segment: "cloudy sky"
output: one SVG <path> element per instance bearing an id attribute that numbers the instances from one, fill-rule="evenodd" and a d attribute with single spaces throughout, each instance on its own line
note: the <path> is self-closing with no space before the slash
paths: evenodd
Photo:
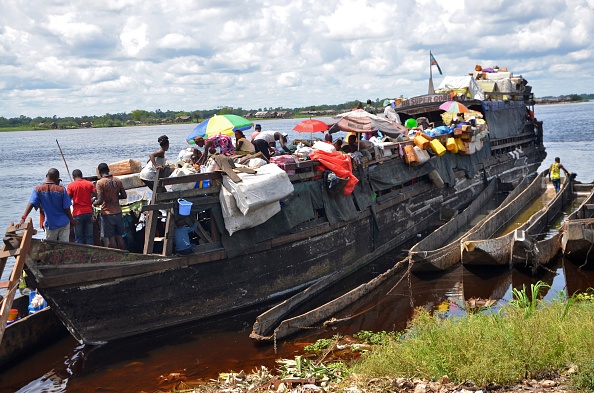
<path id="1" fill-rule="evenodd" d="M 463 75 L 473 70 L 475 65 L 506 67 L 515 74 L 520 74 L 528 80 L 537 96 L 594 92 L 594 0 L 492 0 L 480 2 L 475 0 L 334 0 L 268 1 L 222 0 L 48 0 L 42 1 L 0 0 L 0 117 L 73 116 L 149 110 L 196 110 L 228 106 L 252 109 L 267 107 L 298 107 L 310 105 L 422 94 L 426 92 L 429 73 L 429 50 L 433 53 L 445 75 Z M 442 78 L 433 66 L 435 86 Z"/>

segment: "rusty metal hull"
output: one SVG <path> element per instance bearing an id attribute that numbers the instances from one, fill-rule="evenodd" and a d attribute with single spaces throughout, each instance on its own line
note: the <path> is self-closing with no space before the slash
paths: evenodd
<path id="1" fill-rule="evenodd" d="M 543 194 L 546 189 L 545 179 L 548 174 L 548 170 L 538 175 L 532 182 L 508 203 L 498 209 L 498 211 L 486 220 L 470 234 L 461 239 L 460 246 L 462 263 L 465 265 L 488 265 L 503 266 L 510 264 L 514 233 L 513 231 L 497 238 L 491 238 L 495 233 L 505 225 L 527 205 L 531 201 L 538 196 Z M 528 222 L 524 222 L 519 229 L 524 229 L 528 226 Z"/>

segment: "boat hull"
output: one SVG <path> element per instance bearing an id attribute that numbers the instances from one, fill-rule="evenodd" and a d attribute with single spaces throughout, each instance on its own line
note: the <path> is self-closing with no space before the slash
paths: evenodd
<path id="1" fill-rule="evenodd" d="M 19 310 L 19 315 L 24 315 L 21 319 L 7 326 L 0 344 L 0 368 L 6 368 L 11 366 L 20 359 L 33 355 L 37 351 L 54 342 L 58 339 L 68 334 L 62 323 L 49 307 L 47 307 L 33 314 L 28 315 L 28 297 L 19 297 L 13 302 L 12 307 Z"/>
<path id="2" fill-rule="evenodd" d="M 513 243 L 514 231 L 495 238 L 491 237 L 501 228 L 505 225 L 517 214 L 532 200 L 546 191 L 545 177 L 547 172 L 545 171 L 540 174 L 519 194 L 512 200 L 500 208 L 497 213 L 491 216 L 486 220 L 475 230 L 467 236 L 461 239 L 460 246 L 462 264 L 470 266 L 474 265 L 479 266 L 484 265 L 505 266 L 510 264 Z M 526 222 L 521 225 L 519 229 L 523 229 L 529 224 Z"/>

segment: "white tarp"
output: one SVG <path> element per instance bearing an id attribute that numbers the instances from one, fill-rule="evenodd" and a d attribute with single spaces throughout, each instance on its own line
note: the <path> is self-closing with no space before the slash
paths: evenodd
<path id="1" fill-rule="evenodd" d="M 280 203 L 276 201 L 251 211 L 246 216 L 238 209 L 234 196 L 225 187 L 221 187 L 219 196 L 225 227 L 230 235 L 240 230 L 251 228 L 261 224 L 265 222 L 281 210 Z"/>
<path id="2" fill-rule="evenodd" d="M 468 75 L 466 76 L 460 76 L 456 77 L 452 76 L 446 76 L 442 81 L 436 91 L 438 93 L 447 91 L 468 89 L 468 93 L 470 94 L 470 98 L 481 100 L 485 99 L 484 91 L 480 88 L 475 79 L 472 76 Z"/>
<path id="3" fill-rule="evenodd" d="M 226 176 L 223 177 L 223 186 L 232 193 L 236 201 L 237 206 L 241 212 L 245 215 L 252 211 L 261 207 L 280 200 L 290 195 L 294 189 L 286 172 L 275 164 L 267 164 L 257 169 L 255 174 L 237 173 L 242 180 L 241 182 L 235 183 Z"/>

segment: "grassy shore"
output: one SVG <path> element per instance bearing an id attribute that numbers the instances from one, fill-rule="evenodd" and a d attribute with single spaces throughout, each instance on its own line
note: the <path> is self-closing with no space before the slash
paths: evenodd
<path id="1" fill-rule="evenodd" d="M 313 390 L 291 390 L 291 378 L 314 378 L 324 392 L 382 392 L 387 391 L 416 392 L 453 392 L 465 388 L 471 390 L 544 391 L 594 391 L 594 297 L 591 292 L 574 296 L 568 299 L 561 293 L 554 301 L 546 302 L 538 301 L 538 295 L 546 284 L 540 282 L 527 290 L 520 291 L 514 290 L 514 300 L 497 312 L 487 309 L 458 318 L 446 318 L 420 309 L 406 331 L 401 333 L 382 333 L 360 332 L 357 344 L 345 343 L 344 338 L 337 336 L 316 342 L 305 349 L 316 353 L 315 357 L 299 356 L 292 360 L 280 360 L 280 375 L 274 376 L 264 368 L 252 374 L 225 374 L 215 383 L 195 385 L 189 390 L 182 389 L 189 384 L 179 385 L 177 391 L 215 392 L 220 391 L 246 392 L 251 391 L 278 391 L 281 383 L 288 385 L 284 391 L 317 391 Z M 338 361 L 330 355 L 340 352 L 344 358 L 345 347 L 349 347 L 356 359 Z"/>

